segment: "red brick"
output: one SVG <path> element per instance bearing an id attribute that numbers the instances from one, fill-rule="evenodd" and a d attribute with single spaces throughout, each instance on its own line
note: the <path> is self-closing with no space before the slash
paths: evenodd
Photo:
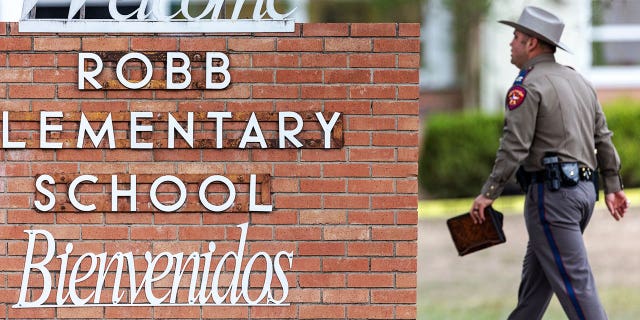
<path id="1" fill-rule="evenodd" d="M 395 101 L 389 102 L 377 101 L 373 101 L 373 113 L 378 115 L 383 114 L 391 114 L 398 115 L 396 114 L 411 115 L 418 115 L 419 103 L 416 101 Z"/>
<path id="2" fill-rule="evenodd" d="M 226 51 L 226 38 L 204 37 L 183 37 L 179 39 L 179 49 L 182 51 L 197 51 L 205 53 L 206 52 L 222 52 Z"/>
<path id="3" fill-rule="evenodd" d="M 368 227 L 364 226 L 328 226 L 324 228 L 324 240 L 368 240 L 370 239 Z"/>
<path id="4" fill-rule="evenodd" d="M 340 86 L 329 86 L 325 85 L 321 86 L 310 85 L 308 86 L 302 86 L 301 93 L 301 98 L 306 99 L 346 99 L 348 94 L 347 87 L 339 85 Z"/>
<path id="5" fill-rule="evenodd" d="M 34 40 L 34 51 L 79 51 L 81 42 L 80 43 L 80 38 L 76 38 L 58 37 L 54 38 L 48 37 L 35 37 Z"/>
<path id="6" fill-rule="evenodd" d="M 71 318 L 94 319 L 103 318 L 103 314 L 104 308 L 100 307 L 84 307 L 82 308 L 59 308 L 57 311 L 57 316 L 60 318 Z"/>
<path id="7" fill-rule="evenodd" d="M 131 229 L 131 240 L 175 240 L 177 237 L 177 227 L 161 227 L 157 226 L 153 227 L 142 227 L 133 226 Z"/>
<path id="8" fill-rule="evenodd" d="M 349 156 L 349 160 L 353 162 L 365 161 L 369 162 L 382 161 L 395 161 L 395 149 L 375 148 L 354 148 L 350 150 Z"/>
<path id="9" fill-rule="evenodd" d="M 390 272 L 394 271 L 407 272 L 415 272 L 417 269 L 417 261 L 415 257 L 410 258 L 371 258 L 371 271 L 377 271 Z"/>
<path id="10" fill-rule="evenodd" d="M 399 34 L 397 34 L 401 37 L 419 37 L 420 35 L 420 24 L 418 23 L 400 23 L 399 26 Z"/>
<path id="11" fill-rule="evenodd" d="M 237 84 L 232 84 L 224 90 L 208 90 L 204 92 L 204 99 L 246 99 L 250 98 L 251 94 L 251 86 L 247 85 Z"/>
<path id="12" fill-rule="evenodd" d="M 347 287 L 360 287 L 364 288 L 369 287 L 386 287 L 390 288 L 394 286 L 394 273 L 352 273 L 347 275 Z"/>
<path id="13" fill-rule="evenodd" d="M 361 85 L 350 87 L 349 96 L 352 99 L 392 99 L 396 98 L 396 87 L 391 86 L 373 85 Z"/>
<path id="14" fill-rule="evenodd" d="M 352 319 L 394 319 L 394 307 L 390 305 L 349 305 L 347 308 L 347 318 Z"/>
<path id="15" fill-rule="evenodd" d="M 43 83 L 76 83 L 78 76 L 76 70 L 54 69 L 35 69 L 33 76 L 33 81 Z"/>
<path id="16" fill-rule="evenodd" d="M 416 38 L 416 39 L 383 39 L 374 39 L 373 48 L 373 52 L 420 52 L 420 40 Z"/>
<path id="17" fill-rule="evenodd" d="M 312 242 L 302 242 L 298 243 L 298 254 L 302 256 L 340 256 L 344 256 L 346 252 L 345 248 L 345 244 L 341 242 L 325 242 L 316 241 Z"/>
<path id="18" fill-rule="evenodd" d="M 403 181 L 399 180 L 396 183 L 396 188 L 397 193 L 409 193 L 414 194 L 418 192 L 418 186 L 417 179 L 413 179 L 415 180 L 407 180 Z"/>
<path id="19" fill-rule="evenodd" d="M 415 303 L 417 298 L 415 290 L 393 289 L 381 289 L 377 290 L 372 290 L 371 295 L 371 303 L 396 303 L 400 304 L 404 303 L 408 304 L 411 303 Z"/>
<path id="20" fill-rule="evenodd" d="M 323 292 L 323 302 L 329 304 L 344 304 L 365 303 L 369 303 L 369 290 L 365 289 L 324 289 Z"/>
<path id="21" fill-rule="evenodd" d="M 344 318 L 346 313 L 345 307 L 340 305 L 299 305 L 299 319 L 325 319 L 329 318 L 333 319 L 338 318 Z"/>
<path id="22" fill-rule="evenodd" d="M 341 54 L 301 54 L 301 66 L 304 67 L 335 67 L 333 68 L 347 67 L 348 56 L 345 54 Z"/>
<path id="23" fill-rule="evenodd" d="M 299 275 L 299 281 L 300 287 L 305 288 L 310 288 L 308 287 L 317 288 L 340 287 L 345 287 L 345 275 L 341 273 L 307 273 Z"/>
<path id="24" fill-rule="evenodd" d="M 323 167 L 324 173 L 324 177 L 370 177 L 370 166 L 367 164 L 324 164 Z"/>
<path id="25" fill-rule="evenodd" d="M 129 228 L 125 227 L 109 226 L 82 226 L 82 239 L 94 239 L 117 240 L 128 239 L 129 235 Z"/>
<path id="26" fill-rule="evenodd" d="M 378 196 L 373 196 L 371 202 L 372 200 L 372 208 L 377 209 L 413 208 L 417 208 L 417 196 L 413 195 L 395 195 L 385 196 L 382 195 Z"/>
<path id="27" fill-rule="evenodd" d="M 244 51 L 248 52 L 257 51 L 275 51 L 276 47 L 276 42 L 274 38 L 228 38 L 228 51 Z"/>
<path id="28" fill-rule="evenodd" d="M 10 69 L 0 69 L 0 82 L 4 83 L 15 82 L 33 82 L 33 73 L 32 69 L 26 69 L 12 68 Z"/>
<path id="29" fill-rule="evenodd" d="M 332 84 L 337 83 L 371 83 L 371 72 L 368 70 L 325 70 L 325 76 L 324 83 Z"/>
<path id="30" fill-rule="evenodd" d="M 315 162 L 319 161 L 326 162 L 330 162 L 345 161 L 346 157 L 346 151 L 343 149 L 328 149 L 330 150 L 324 149 L 319 150 L 317 149 L 303 149 L 301 159 L 303 161 Z"/>
<path id="31" fill-rule="evenodd" d="M 392 242 L 386 242 L 376 241 L 374 242 L 349 242 L 347 252 L 348 250 L 348 256 L 394 256 L 394 247 Z"/>
<path id="32" fill-rule="evenodd" d="M 279 209 L 294 208 L 298 208 L 302 209 L 306 208 L 311 209 L 317 208 L 321 208 L 321 197 L 316 195 L 276 195 L 275 200 L 274 207 Z"/>
<path id="33" fill-rule="evenodd" d="M 8 318 L 13 319 L 51 319 L 55 318 L 55 314 L 56 309 L 54 308 L 8 308 Z"/>
<path id="34" fill-rule="evenodd" d="M 398 99 L 415 100 L 419 99 L 420 95 L 420 90 L 418 86 L 414 85 L 408 85 L 404 86 L 399 86 L 398 89 Z"/>
<path id="35" fill-rule="evenodd" d="M 351 211 L 348 218 L 349 224 L 376 224 L 383 225 L 394 224 L 394 212 L 374 211 L 369 212 L 365 211 Z"/>
<path id="36" fill-rule="evenodd" d="M 420 122 L 419 118 L 413 117 L 398 117 L 398 130 L 403 131 L 403 130 L 410 131 L 418 131 L 420 128 Z"/>
<path id="37" fill-rule="evenodd" d="M 396 287 L 399 288 L 417 288 L 417 274 L 415 273 L 397 273 L 396 276 Z"/>
<path id="38" fill-rule="evenodd" d="M 372 164 L 372 176 L 377 177 L 402 177 L 404 178 L 409 177 L 413 177 L 417 176 L 418 168 L 417 163 L 409 163 L 405 164 Z"/>
<path id="39" fill-rule="evenodd" d="M 399 147 L 404 146 L 408 146 L 410 147 L 418 145 L 418 136 L 417 132 L 401 133 L 394 133 L 378 132 L 373 134 L 373 146 L 397 146 Z"/>
<path id="40" fill-rule="evenodd" d="M 319 227 L 297 226 L 292 227 L 288 226 L 276 228 L 276 239 L 281 240 L 321 240 L 321 230 Z"/>
<path id="41" fill-rule="evenodd" d="M 286 70 L 276 70 L 276 83 L 322 83 L 322 71 L 314 69 L 298 69 L 290 70 L 284 69 Z"/>
<path id="42" fill-rule="evenodd" d="M 136 51 L 174 51 L 178 49 L 178 43 L 177 38 L 155 37 L 133 37 L 130 39 L 131 45 L 131 50 Z"/>
<path id="43" fill-rule="evenodd" d="M 396 66 L 396 56 L 393 54 L 373 54 L 370 53 L 366 54 L 353 54 L 349 55 L 349 66 L 352 68 L 392 68 Z"/>
<path id="44" fill-rule="evenodd" d="M 270 307 L 265 308 L 259 307 L 255 307 L 251 309 L 251 319 L 260 319 L 264 318 L 269 319 L 293 319 L 297 318 L 297 310 L 296 305 L 292 305 L 288 306 L 279 306 L 274 308 Z M 290 290 L 290 296 L 292 293 Z"/>
<path id="45" fill-rule="evenodd" d="M 14 98 L 18 99 L 21 98 L 44 99 L 48 98 L 50 99 L 55 97 L 56 89 L 55 85 L 39 85 L 9 85 L 9 98 Z"/>
<path id="46" fill-rule="evenodd" d="M 396 242 L 396 247 L 395 251 L 397 256 L 415 257 L 417 254 L 417 241 L 412 241 L 414 242 Z"/>
<path id="47" fill-rule="evenodd" d="M 265 53 L 263 54 L 255 54 L 252 59 L 254 67 L 298 67 L 300 62 L 299 55 L 295 54 L 271 54 Z"/>
<path id="48" fill-rule="evenodd" d="M 233 82 L 234 81 L 242 83 L 274 83 L 274 71 L 267 69 L 233 69 L 229 71 Z"/>
<path id="49" fill-rule="evenodd" d="M 321 165 L 317 164 L 276 164 L 274 170 L 274 176 L 295 177 L 321 177 Z"/>
<path id="50" fill-rule="evenodd" d="M 364 272 L 369 271 L 369 259 L 365 258 L 342 258 L 326 257 L 328 258 L 323 258 L 322 262 L 323 272 L 357 272 L 359 271 Z"/>
<path id="51" fill-rule="evenodd" d="M 419 81 L 419 73 L 417 69 L 412 70 L 378 70 L 374 72 L 374 83 L 413 83 L 417 84 Z"/>
<path id="52" fill-rule="evenodd" d="M 352 209 L 363 208 L 370 208 L 370 198 L 366 195 L 324 195 L 324 208 L 348 208 Z"/>
<path id="53" fill-rule="evenodd" d="M 394 191 L 394 186 L 392 180 L 372 180 L 368 179 L 364 180 L 350 179 L 348 183 L 348 193 L 382 193 L 389 194 Z"/>
<path id="54" fill-rule="evenodd" d="M 344 224 L 346 221 L 346 213 L 342 210 L 326 210 L 301 210 L 300 215 L 300 224 Z"/>
<path id="55" fill-rule="evenodd" d="M 0 51 L 27 51 L 32 49 L 32 37 L 0 37 Z"/>
<path id="56" fill-rule="evenodd" d="M 125 37 L 106 37 L 82 37 L 82 51 L 129 51 L 129 39 Z"/>
<path id="57" fill-rule="evenodd" d="M 293 85 L 254 85 L 252 97 L 258 99 L 271 99 L 298 98 L 300 94 L 299 91 L 300 91 L 299 86 Z"/>
<path id="58" fill-rule="evenodd" d="M 251 151 L 251 161 L 281 162 L 292 162 L 297 160 L 297 154 L 289 149 L 256 149 Z"/>
<path id="59" fill-rule="evenodd" d="M 125 303 L 121 306 L 108 308 L 105 308 L 105 317 L 110 318 L 119 318 L 142 319 L 149 319 L 153 317 L 154 313 L 154 308 L 150 307 L 144 307 L 140 306 L 132 307 L 127 307 Z"/>
<path id="60" fill-rule="evenodd" d="M 348 113 L 349 115 L 364 114 L 371 114 L 371 103 L 368 101 L 325 101 L 325 111 Z"/>
<path id="61" fill-rule="evenodd" d="M 343 179 L 305 179 L 300 181 L 300 191 L 306 193 L 322 192 L 323 193 L 342 193 L 346 191 L 346 181 Z"/>
<path id="62" fill-rule="evenodd" d="M 396 318 L 399 319 L 416 319 L 417 317 L 417 309 L 416 305 L 397 305 L 396 308 Z"/>
<path id="63" fill-rule="evenodd" d="M 345 23 L 305 23 L 303 26 L 303 34 L 305 37 L 314 36 L 323 36 L 327 37 L 342 36 L 348 36 L 349 32 L 349 25 Z"/>
<path id="64" fill-rule="evenodd" d="M 417 53 L 413 54 L 402 54 L 398 55 L 398 67 L 401 68 L 419 68 L 420 66 L 420 62 L 421 56 Z"/>
<path id="65" fill-rule="evenodd" d="M 285 38 L 277 40 L 277 51 L 283 52 L 287 51 L 300 52 L 315 52 L 322 51 L 323 47 L 323 42 L 321 38 Z"/>
<path id="66" fill-rule="evenodd" d="M 386 227 L 372 227 L 372 240 L 386 240 L 390 241 L 395 240 L 417 240 L 417 229 L 413 227 L 401 227 L 397 226 L 392 228 Z"/>
<path id="67" fill-rule="evenodd" d="M 358 23 L 356 24 L 352 24 L 351 29 L 351 36 L 356 37 L 392 37 L 396 36 L 396 24 L 392 23 Z"/>
<path id="68" fill-rule="evenodd" d="M 325 38 L 325 50 L 331 52 L 370 52 L 372 49 L 372 44 L 370 39 L 366 39 L 364 38 L 360 39 L 348 38 Z"/>

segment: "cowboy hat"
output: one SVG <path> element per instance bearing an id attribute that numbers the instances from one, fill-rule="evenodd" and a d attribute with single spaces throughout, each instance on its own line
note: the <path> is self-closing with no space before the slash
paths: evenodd
<path id="1" fill-rule="evenodd" d="M 564 24 L 562 20 L 553 14 L 543 9 L 532 6 L 526 6 L 523 10 L 517 22 L 501 20 L 499 22 L 513 27 L 517 30 L 529 35 L 540 39 L 564 50 L 570 52 L 564 44 L 559 41 L 564 28 Z"/>

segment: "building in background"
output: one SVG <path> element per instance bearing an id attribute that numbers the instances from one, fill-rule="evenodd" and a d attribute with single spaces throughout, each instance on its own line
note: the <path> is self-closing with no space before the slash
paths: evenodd
<path id="1" fill-rule="evenodd" d="M 499 112 L 503 107 L 504 94 L 517 74 L 516 68 L 509 63 L 510 43 L 513 29 L 496 22 L 502 19 L 517 19 L 523 7 L 527 5 L 540 6 L 553 12 L 564 19 L 566 25 L 562 40 L 571 49 L 572 54 L 559 50 L 556 56 L 559 62 L 570 66 L 578 70 L 594 83 L 603 102 L 620 97 L 640 98 L 640 54 L 640 1 L 630 0 L 401 0 L 394 1 L 379 0 L 283 0 L 275 3 L 290 8 L 297 8 L 292 17 L 298 22 L 422 22 L 422 57 L 420 77 L 421 94 L 421 114 L 445 110 L 479 109 L 489 112 Z M 0 1 L 0 21 L 15 21 L 20 16 L 22 1 Z M 63 12 L 55 13 L 54 7 L 66 8 L 69 0 L 38 0 L 38 4 L 49 7 L 48 11 L 53 14 L 66 14 Z M 461 23 L 470 20 L 469 12 L 464 13 L 465 9 L 479 14 L 478 26 Z M 172 6 L 179 6 L 181 0 L 148 0 L 161 1 L 170 11 Z M 195 7 L 206 5 L 207 0 L 190 0 Z M 118 0 L 124 6 L 141 0 Z M 463 48 L 455 37 L 465 36 Z M 87 6 L 95 5 L 100 0 L 87 0 Z M 228 7 L 233 6 L 236 1 L 225 1 Z M 246 0 L 249 9 L 255 0 Z M 483 6 L 486 2 L 486 13 Z"/>

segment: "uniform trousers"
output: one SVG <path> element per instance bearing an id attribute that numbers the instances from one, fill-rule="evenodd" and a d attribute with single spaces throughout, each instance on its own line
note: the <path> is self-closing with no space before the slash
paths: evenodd
<path id="1" fill-rule="evenodd" d="M 508 319 L 515 320 L 542 319 L 553 293 L 555 293 L 569 319 L 590 320 L 608 319 L 599 299 L 583 240 L 583 233 L 588 224 L 594 209 L 596 198 L 596 194 L 592 181 L 580 181 L 575 187 L 563 187 L 553 192 L 543 183 L 534 183 L 529 186 L 525 202 L 525 219 L 529 240 L 523 264 L 522 277 L 518 294 L 518 304 Z"/>

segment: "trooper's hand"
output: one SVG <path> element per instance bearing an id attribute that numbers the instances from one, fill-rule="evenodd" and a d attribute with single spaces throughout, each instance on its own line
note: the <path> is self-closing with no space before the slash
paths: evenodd
<path id="1" fill-rule="evenodd" d="M 608 209 L 613 218 L 618 221 L 623 218 L 630 204 L 630 202 L 625 195 L 624 191 L 620 190 L 620 191 L 612 193 L 606 194 L 605 198 L 605 202 Z"/>
<path id="2" fill-rule="evenodd" d="M 480 196 L 476 197 L 470 210 L 470 214 L 475 224 L 480 224 L 484 222 L 485 218 L 484 212 L 485 208 L 491 205 L 495 200 L 488 198 L 483 195 L 478 195 Z"/>

